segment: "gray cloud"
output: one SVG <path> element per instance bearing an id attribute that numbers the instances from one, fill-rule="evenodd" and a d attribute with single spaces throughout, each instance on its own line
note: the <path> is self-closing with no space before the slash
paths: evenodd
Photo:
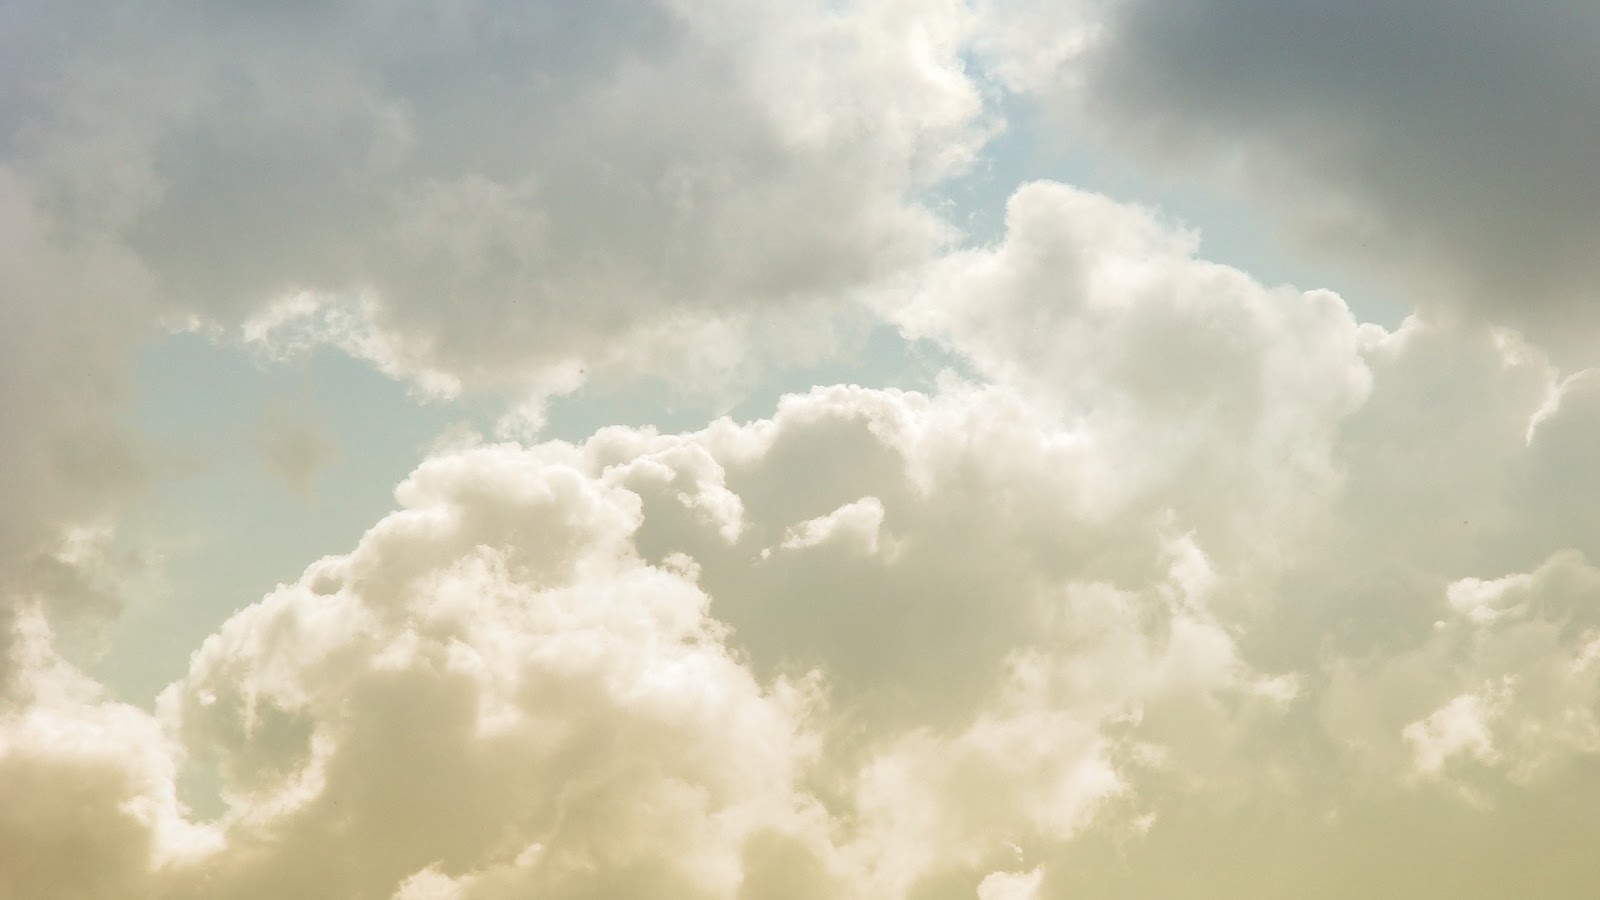
<path id="1" fill-rule="evenodd" d="M 98 526 L 118 502 L 126 500 L 144 480 L 148 468 L 140 446 L 119 420 L 132 367 L 134 346 L 148 331 L 148 298 L 139 267 L 117 248 L 93 241 L 68 249 L 53 243 L 53 224 L 24 180 L 0 160 L 0 494 L 6 501 L 0 520 L 0 709 L 23 690 L 14 629 L 23 610 L 43 607 L 65 620 L 104 614 L 119 607 L 119 588 L 104 554 L 72 547 L 74 531 Z"/>
<path id="2" fill-rule="evenodd" d="M 1461 304 L 1572 350 L 1596 324 L 1593 260 L 1600 241 L 1600 191 L 1591 175 L 1591 148 L 1600 138 L 1594 107 L 1600 102 L 1600 78 L 1593 63 L 1600 16 L 1588 3 L 1558 2 L 1526 7 L 1480 2 L 1271 2 L 1219 0 L 1191 3 L 1132 0 L 1077 9 L 1100 25 L 1092 48 L 1062 62 L 1048 78 L 1033 70 L 1024 85 L 1069 101 L 1089 119 L 1157 160 L 1217 172 L 1282 216 L 1312 245 L 1405 278 L 1406 302 Z M 1006 45 L 1013 65 L 1043 39 Z"/>
<path id="3" fill-rule="evenodd" d="M 298 4 L 264 11 L 234 5 L 42 14 L 20 30 L 72 35 L 30 64 L 0 115 L 0 133 L 20 172 L 69 237 L 91 233 L 115 242 L 147 271 L 166 309 L 236 323 L 287 295 L 306 290 L 374 302 L 371 325 L 400 374 L 437 370 L 472 385 L 493 383 L 613 354 L 620 344 L 646 355 L 663 344 L 692 359 L 696 324 L 827 298 L 919 259 L 944 239 L 944 225 L 910 195 L 963 163 L 982 141 L 982 105 L 960 62 L 959 10 L 870 4 L 858 9 L 740 4 L 736 17 L 718 3 L 613 2 L 598 4 Z"/>

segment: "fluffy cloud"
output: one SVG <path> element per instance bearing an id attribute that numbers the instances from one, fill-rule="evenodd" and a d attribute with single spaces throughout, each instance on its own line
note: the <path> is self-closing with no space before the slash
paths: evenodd
<path id="1" fill-rule="evenodd" d="M 189 675 L 166 694 L 162 706 L 187 752 L 219 769 L 227 811 L 216 825 L 227 847 L 165 872 L 176 895 L 271 896 L 287 883 L 348 896 L 501 897 L 537 890 L 556 895 L 764 896 L 803 874 L 796 896 L 887 896 L 985 877 L 1011 840 L 1064 841 L 1092 823 L 1107 800 L 1132 790 L 1123 768 L 1182 738 L 1186 723 L 1225 729 L 1232 710 L 1284 700 L 1279 682 L 1250 671 L 1206 606 L 1213 580 L 1194 542 L 1149 530 L 1150 558 L 1127 588 L 997 555 L 1000 540 L 963 544 L 1000 523 L 955 488 L 987 450 L 966 444 L 993 396 L 958 390 L 945 399 L 837 388 L 791 399 L 773 420 L 673 436 L 610 428 L 582 445 L 475 447 L 426 462 L 396 493 L 404 507 L 374 527 L 352 553 L 315 563 L 300 580 L 237 615 L 198 651 Z M 881 495 L 807 515 L 853 489 L 861 471 L 847 463 L 796 492 L 783 490 L 792 455 L 854 446 L 879 455 Z M 931 559 L 964 576 L 940 598 L 923 597 Z M 800 615 L 858 623 L 783 637 Z M 827 583 L 854 615 L 820 605 Z M 851 558 L 860 587 L 843 588 L 838 568 Z"/>
<path id="2" fill-rule="evenodd" d="M 229 810 L 222 821 L 230 851 L 184 876 L 196 896 L 278 896 L 288 883 L 306 895 L 376 896 L 450 890 L 445 896 L 582 895 L 588 892 L 726 897 L 740 884 L 744 846 L 759 835 L 807 834 L 818 812 L 793 790 L 808 751 L 800 720 L 809 697 L 805 684 L 760 686 L 720 644 L 720 627 L 705 615 L 706 597 L 682 571 L 643 564 L 627 544 L 640 515 L 637 497 L 504 446 L 475 451 L 425 464 L 399 491 L 406 508 L 378 524 L 351 555 L 322 560 L 300 580 L 234 618 L 198 652 L 190 675 L 167 695 L 187 745 L 217 761 Z"/>
<path id="3" fill-rule="evenodd" d="M 915 194 L 968 164 L 990 127 L 959 54 L 969 17 L 959 4 L 738 4 L 622 1 L 575 10 L 564 4 L 348 3 L 261 11 L 234 6 L 132 8 L 114 1 L 71 9 L 16 6 L 0 12 L 0 315 L 0 494 L 0 637 L 16 605 L 45 597 L 54 612 L 113 605 L 114 592 L 86 590 L 56 552 L 66 530 L 104 518 L 152 467 L 122 419 L 137 347 L 161 327 L 221 325 L 280 354 L 329 343 L 435 395 L 506 383 L 543 395 L 574 389 L 594 367 L 668 373 L 709 385 L 762 352 L 797 357 L 818 353 L 841 325 L 823 313 L 860 284 L 918 261 L 947 240 L 947 229 Z M 320 452 L 311 436 L 269 442 L 268 457 L 293 489 L 306 485 Z M 537 425 L 536 402 L 507 427 Z M 10 677 L 9 653 L 0 653 L 0 682 Z"/>
<path id="4" fill-rule="evenodd" d="M 687 572 L 616 560 L 612 571 L 571 571 L 576 555 L 620 556 L 635 523 L 625 501 L 585 480 L 545 506 L 576 517 L 563 543 L 479 522 L 508 565 L 425 526 L 431 514 L 540 509 L 537 497 L 495 506 L 466 485 L 422 486 L 396 536 L 371 538 L 378 571 L 334 610 L 311 586 L 274 596 L 233 621 L 203 651 L 161 720 L 106 699 L 58 656 L 51 623 L 63 609 L 100 596 L 95 555 L 76 552 L 69 527 L 100 515 L 138 473 L 137 456 L 116 423 L 134 349 L 162 317 L 236 324 L 269 348 L 329 342 L 436 393 L 534 377 L 545 390 L 570 388 L 585 366 L 725 368 L 746 351 L 740 335 L 752 321 L 788 353 L 816 345 L 815 306 L 923 258 L 947 239 L 947 229 L 913 194 L 966 165 L 989 127 L 959 54 L 966 13 L 959 4 L 827 4 L 615 3 L 597 7 L 412 4 L 397 9 L 358 2 L 316 9 L 7 8 L 0 41 L 7 77 L 0 91 L 0 220 L 8 260 L 0 292 L 8 316 L 0 362 L 6 514 L 0 533 L 0 739 L 15 858 L 7 888 L 37 894 L 269 892 L 285 872 L 355 894 L 448 883 L 461 891 L 566 890 L 599 876 L 697 894 L 780 881 L 815 857 L 815 804 L 786 797 L 806 689 L 757 680 L 729 655 Z M 340 790 L 363 802 L 424 780 L 428 759 L 373 768 L 366 754 L 403 732 L 409 704 L 432 695 L 439 714 L 465 715 L 462 698 L 480 698 L 508 731 L 479 745 L 475 713 L 438 732 L 433 761 L 497 757 L 536 793 L 568 774 L 596 785 L 576 798 L 545 796 L 546 820 L 501 821 L 529 799 L 492 782 L 448 786 L 441 807 L 417 806 L 417 828 L 460 813 L 475 849 L 411 846 L 380 807 L 350 825 Z M 382 649 L 362 636 L 374 612 L 435 588 L 465 607 L 427 606 L 445 631 L 470 624 L 480 590 L 498 596 L 515 644 L 474 649 L 488 670 L 456 674 L 438 662 L 496 630 L 422 637 L 395 622 Z M 173 784 L 186 747 L 224 779 L 226 851 L 168 871 L 166 823 L 184 821 Z M 558 693 L 577 732 L 538 770 L 535 745 L 549 737 L 517 709 Z M 370 700 L 375 717 L 344 720 L 345 691 Z M 318 694 L 319 649 L 347 663 Z M 40 684 L 76 683 L 69 701 L 53 702 Z M 99 786 L 57 811 L 72 782 Z M 612 704 L 618 729 L 610 728 L 589 701 Z M 586 640 L 567 615 L 596 616 Z M 574 755 L 593 766 L 588 776 L 564 767 Z M 555 643 L 538 644 L 541 613 Z M 709 676 L 699 700 L 681 693 Z M 492 793 L 502 806 L 469 811 Z"/>
<path id="5" fill-rule="evenodd" d="M 1195 257 L 1192 240 L 1144 211 L 1043 183 L 1015 196 L 1004 242 L 937 261 L 909 295 L 881 300 L 904 327 L 961 355 L 982 383 L 947 379 L 935 394 L 835 386 L 785 398 L 771 418 L 681 434 L 607 427 L 580 444 L 471 445 L 430 458 L 395 492 L 399 506 L 345 555 L 329 557 L 221 626 L 152 714 L 108 701 L 54 655 L 44 617 L 16 619 L 17 710 L 0 723 L 4 791 L 99 784 L 72 805 L 103 828 L 26 798 L 39 815 L 7 824 L 29 850 L 10 887 L 92 896 L 101 876 L 153 897 L 319 895 L 493 900 L 505 896 L 868 897 L 1143 895 L 1198 877 L 1240 896 L 1272 896 L 1287 884 L 1393 892 L 1462 846 L 1475 860 L 1452 889 L 1487 897 L 1516 866 L 1501 828 L 1528 821 L 1559 846 L 1575 829 L 1559 798 L 1596 777 L 1597 630 L 1588 507 L 1559 478 L 1594 447 L 1588 374 L 1562 375 L 1534 348 L 1503 332 L 1416 319 L 1393 331 L 1358 325 L 1334 295 L 1271 288 Z M 216 782 L 220 816 L 202 823 L 178 801 L 179 773 Z M 1459 829 L 1407 844 L 1393 829 L 1441 829 Z M 1574 895 L 1575 872 L 1553 874 L 1552 895 Z M 98 861 L 68 873 L 64 847 Z M 1270 864 L 1239 855 L 1251 841 L 1272 852 Z"/>
<path id="6" fill-rule="evenodd" d="M 1025 184 L 1010 201 L 1003 240 L 930 257 L 948 235 L 917 193 L 968 164 L 988 129 L 978 82 L 1045 92 L 1073 73 L 1119 124 L 1215 142 L 1177 104 L 1188 34 L 1231 48 L 1231 19 L 1288 34 L 1335 32 L 1345 13 L 1233 8 L 1159 25 L 1150 7 L 988 3 L 618 3 L 584 7 L 342 3 L 311 9 L 10 10 L 0 34 L 0 147 L 1 302 L 6 303 L 0 541 L 0 893 L 46 897 L 492 899 L 516 897 L 889 898 L 1508 896 L 1582 897 L 1593 889 L 1591 797 L 1600 777 L 1600 519 L 1580 474 L 1600 449 L 1594 372 L 1568 372 L 1518 333 L 1426 312 L 1391 330 L 1358 323 L 1335 294 L 1274 286 L 1197 257 L 1197 238 L 1148 211 L 1056 183 Z M 60 614 L 116 592 L 113 532 L 94 523 L 139 471 L 114 422 L 130 352 L 163 311 L 228 323 L 277 354 L 329 343 L 436 394 L 527 379 L 565 390 L 594 365 L 716 372 L 751 352 L 749 327 L 806 346 L 814 307 L 850 295 L 960 362 L 931 392 L 826 385 L 784 398 L 768 418 L 680 433 L 611 426 L 578 443 L 458 443 L 427 458 L 396 491 L 397 506 L 345 553 L 327 557 L 221 624 L 150 711 L 116 701 L 61 656 Z M 1414 232 L 1429 270 L 1486 255 L 1500 224 L 1445 222 L 1488 195 L 1477 180 L 1448 205 L 1407 154 L 1367 158 L 1430 93 L 1420 87 L 1319 142 L 1319 178 L 1376 229 Z M 1284 169 L 1281 85 L 1340 108 L 1344 66 L 1324 61 L 1314 90 L 1281 77 L 1235 119 L 1232 139 Z M 1577 277 L 1585 219 L 1559 203 L 1534 223 L 1572 226 L 1565 252 L 1518 233 L 1486 286 L 1559 258 L 1533 288 L 1555 296 Z M 1472 117 L 1448 103 L 1417 120 L 1460 177 L 1509 146 L 1454 148 L 1435 140 Z M 1504 187 L 1516 212 L 1562 171 L 1554 165 Z M 316 456 L 291 440 L 280 455 L 291 478 Z M 1233 70 L 1180 86 L 1209 98 Z"/>
<path id="7" fill-rule="evenodd" d="M 112 717 L 130 733 L 83 740 L 111 784 L 129 784 L 129 761 L 109 745 L 133 742 L 150 760 L 133 787 L 165 804 L 85 851 L 106 857 L 96 869 L 162 897 L 307 895 L 495 898 L 537 891 L 555 896 L 896 896 L 985 880 L 987 892 L 1026 886 L 1007 874 L 1008 841 L 1059 844 L 1095 822 L 1108 801 L 1134 792 L 1133 773 L 1199 722 L 1214 736 L 1241 707 L 1280 704 L 1282 691 L 1241 661 L 1207 605 L 1215 581 L 1193 539 L 1147 529 L 1148 557 L 1118 588 L 1083 571 L 1042 572 L 1037 562 L 997 554 L 1003 509 L 980 506 L 962 482 L 989 450 L 970 430 L 994 429 L 988 440 L 1021 440 L 1021 422 L 986 421 L 996 395 L 959 389 L 942 398 L 840 388 L 791 399 L 773 420 L 673 436 L 610 428 L 582 445 L 473 447 L 428 461 L 396 492 L 403 508 L 376 525 L 351 553 L 318 561 L 301 578 L 233 617 L 195 655 L 189 674 L 164 695 L 159 718 L 85 697 L 75 727 Z M 831 585 L 870 639 L 833 627 L 782 640 L 801 603 L 854 558 L 861 586 Z M 795 454 L 852 447 L 877 453 L 879 497 L 838 503 L 860 480 L 854 458 L 796 492 L 785 468 Z M 217 771 L 225 813 L 209 826 L 189 823 L 175 799 L 174 776 L 182 759 Z M 924 597 L 930 560 L 966 577 L 938 598 Z M 141 808 L 121 793 L 96 799 L 94 810 Z M 32 733 L 20 719 L 6 733 L 20 744 Z"/>
<path id="8" fill-rule="evenodd" d="M 912 334 L 939 341 L 970 362 L 983 377 L 1023 392 L 1040 414 L 1067 423 L 1087 467 L 1083 494 L 1104 511 L 1142 507 L 1147 515 L 1176 512 L 1183 528 L 1204 527 L 1211 551 L 1242 552 L 1260 540 L 1285 540 L 1309 523 L 1320 502 L 1333 496 L 1342 478 L 1332 445 L 1345 416 L 1365 403 L 1372 377 L 1362 350 L 1384 333 L 1373 326 L 1359 326 L 1336 294 L 1262 286 L 1240 271 L 1196 258 L 1196 236 L 1162 223 L 1153 213 L 1060 184 L 1041 182 L 1022 186 L 1008 204 L 1006 238 L 996 246 L 949 254 L 931 267 L 923 288 L 890 302 L 888 312 Z"/>
<path id="9" fill-rule="evenodd" d="M 1146 895 L 1198 879 L 1239 896 L 1400 890 L 1466 847 L 1475 861 L 1448 883 L 1463 896 L 1491 896 L 1517 868 L 1506 822 L 1563 846 L 1582 833 L 1559 799 L 1596 777 L 1597 630 L 1588 505 L 1564 496 L 1559 475 L 1594 447 L 1588 375 L 1562 376 L 1537 350 L 1505 333 L 1414 319 L 1394 331 L 1358 325 L 1333 295 L 1273 289 L 1194 257 L 1192 241 L 1143 211 L 1059 186 L 1031 185 L 1014 198 L 1006 241 L 936 262 L 910 300 L 883 300 L 906 327 L 959 353 L 985 384 L 948 379 L 934 394 L 837 386 L 785 398 L 771 418 L 681 434 L 607 427 L 580 444 L 471 445 L 428 459 L 395 493 L 400 506 L 345 555 L 329 557 L 221 626 L 152 714 L 106 701 L 54 656 L 42 617 L 13 628 L 27 697 L 4 722 L 4 786 L 101 784 L 72 807 L 116 828 L 49 813 L 8 825 L 31 850 L 11 885 L 90 897 L 102 876 L 154 897 L 313 895 L 496 900 L 506 896 L 871 897 Z M 219 817 L 202 823 L 177 800 L 179 773 L 218 784 Z M 1552 873 L 1552 896 L 1581 895 L 1577 871 Z M 56 864 L 70 846 L 100 862 L 70 873 Z"/>
<path id="10" fill-rule="evenodd" d="M 187 821 L 175 790 L 181 749 L 145 710 L 105 700 L 99 686 L 66 663 L 55 651 L 49 621 L 38 607 L 17 610 L 11 618 L 7 661 L 13 677 L 0 716 L 0 858 L 0 892 L 18 897 L 91 898 L 113 893 L 146 897 L 156 870 L 213 848 L 216 841 L 206 828 Z"/>

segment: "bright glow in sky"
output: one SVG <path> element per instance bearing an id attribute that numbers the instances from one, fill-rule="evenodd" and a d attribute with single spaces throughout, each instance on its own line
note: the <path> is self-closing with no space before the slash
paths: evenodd
<path id="1" fill-rule="evenodd" d="M 0 625 L 0 898 L 475 900 L 953 900 L 1591 897 L 1600 878 L 1600 487 L 1600 282 L 1599 15 L 1588 3 L 1074 0 L 639 0 L 141 4 L 0 2 Z"/>

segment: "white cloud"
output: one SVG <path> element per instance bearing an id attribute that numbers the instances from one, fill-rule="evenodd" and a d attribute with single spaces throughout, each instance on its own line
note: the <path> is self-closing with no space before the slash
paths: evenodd
<path id="1" fill-rule="evenodd" d="M 56 654 L 50 624 L 41 608 L 19 609 L 11 619 L 7 655 L 15 692 L 0 719 L 0 796 L 0 892 L 13 896 L 90 897 L 119 892 L 141 893 L 149 889 L 154 873 L 215 849 L 216 835 L 188 821 L 175 793 L 175 778 L 182 752 L 151 716 L 138 708 L 105 700 L 99 687 Z"/>
<path id="2" fill-rule="evenodd" d="M 1362 406 L 1372 385 L 1364 349 L 1383 335 L 1381 328 L 1358 325 L 1340 299 L 1327 292 L 1262 287 L 1242 272 L 1196 258 L 1196 236 L 1161 223 L 1154 213 L 1063 185 L 1043 182 L 1022 186 L 1007 204 L 1007 236 L 997 246 L 951 254 L 931 266 L 919 290 L 890 301 L 890 313 L 915 335 L 936 339 L 967 359 L 983 376 L 1022 390 L 1043 414 L 1072 423 L 1085 463 L 1105 468 L 1084 473 L 1082 501 L 1110 510 L 1136 504 L 1177 510 L 1184 527 L 1205 524 L 1212 551 L 1265 540 L 1286 541 L 1314 517 L 1313 510 L 1337 490 L 1341 476 L 1331 443 L 1345 416 Z"/>
<path id="3" fill-rule="evenodd" d="M 112 786 L 85 808 L 147 810 L 92 847 L 100 873 L 169 896 L 275 897 L 284 891 L 401 898 L 622 895 L 868 897 L 1009 891 L 1060 897 L 1102 878 L 1126 891 L 1160 891 L 1158 875 L 1129 875 L 1117 858 L 1201 873 L 1225 831 L 1266 841 L 1315 880 L 1341 857 L 1314 855 L 1304 829 L 1329 829 L 1352 848 L 1388 846 L 1367 824 L 1405 796 L 1413 823 L 1498 814 L 1523 790 L 1557 828 L 1551 797 L 1592 769 L 1596 739 L 1592 568 L 1582 559 L 1589 511 L 1550 480 L 1593 446 L 1586 377 L 1561 375 L 1532 348 L 1496 332 L 1414 319 L 1393 332 L 1357 325 L 1335 296 L 1265 289 L 1240 273 L 1195 259 L 1192 242 L 1143 211 L 1053 185 L 1033 185 L 1017 196 L 1006 241 L 934 263 L 900 319 L 964 357 L 986 385 L 947 380 L 935 395 L 837 386 L 785 398 L 770 419 L 679 434 L 608 427 L 581 444 L 444 445 L 396 490 L 399 506 L 345 555 L 330 557 L 221 626 L 153 716 L 99 699 L 80 675 L 26 676 L 19 684 L 79 683 L 70 702 L 31 697 L 6 735 L 27 772 L 86 766 Z M 216 770 L 224 813 L 197 825 L 175 799 L 180 765 Z M 47 638 L 13 628 L 16 645 L 39 648 L 19 672 L 61 671 Z M 41 850 L 17 885 L 72 882 Z M 1209 876 L 1252 897 L 1243 867 Z M 1296 810 L 1281 829 L 1258 817 L 1261 806 Z M 38 830 L 38 841 L 69 841 L 71 821 Z"/>
<path id="4" fill-rule="evenodd" d="M 162 896 L 277 896 L 286 890 L 380 896 L 638 895 L 764 896 L 803 874 L 800 896 L 887 896 L 992 871 L 1008 840 L 1067 841 L 1096 821 L 1108 799 L 1130 795 L 1154 746 L 1189 744 L 1184 731 L 1203 722 L 1209 740 L 1222 740 L 1230 710 L 1253 704 L 1257 680 L 1208 610 L 1209 563 L 1191 539 L 1146 532 L 1153 556 L 1126 590 L 1001 551 L 1006 513 L 960 485 L 994 441 L 1022 439 L 1013 408 L 983 390 L 934 397 L 840 388 L 789 399 L 773 420 L 679 436 L 610 428 L 583 445 L 471 446 L 428 460 L 396 492 L 402 508 L 374 526 L 351 553 L 318 561 L 301 578 L 234 616 L 195 654 L 189 674 L 164 695 L 160 721 L 138 714 L 140 744 L 166 763 L 148 790 L 166 794 L 168 828 L 191 829 L 170 798 L 180 755 L 219 772 L 226 811 L 213 826 L 216 843 L 144 871 Z M 781 599 L 780 579 L 806 591 L 850 557 L 868 582 L 841 591 L 840 602 L 885 608 L 853 617 L 867 638 L 828 626 L 806 640 L 773 640 L 799 610 L 739 605 Z M 788 460 L 813 453 L 851 460 L 832 475 L 785 492 Z M 758 551 L 784 535 L 821 533 L 835 531 L 761 560 Z M 923 595 L 934 559 L 950 584 L 943 598 Z M 839 503 L 863 473 L 880 485 L 879 493 Z M 100 852 L 124 853 L 150 839 L 146 829 Z M 916 636 L 898 648 L 872 622 Z M 1000 480 L 1033 476 L 1033 463 L 1021 462 Z M 1041 506 L 1033 515 L 1069 519 L 1074 511 Z M 931 652 L 942 675 L 914 657 Z M 949 677 L 970 687 L 946 696 Z"/>
<path id="5" fill-rule="evenodd" d="M 977 896 L 979 900 L 1033 900 L 1037 899 L 1043 871 L 1036 869 L 1028 872 L 1019 873 L 997 872 L 985 877 L 978 887 Z"/>
<path id="6" fill-rule="evenodd" d="M 1413 751 L 1415 767 L 1421 775 L 1437 776 L 1447 763 L 1454 757 L 1470 757 L 1482 763 L 1493 764 L 1498 760 L 1488 719 L 1497 713 L 1504 700 L 1498 697 L 1487 700 L 1479 694 L 1462 694 L 1422 719 L 1405 726 L 1402 735 Z"/>
<path id="7" fill-rule="evenodd" d="M 879 552 L 879 538 L 884 512 L 881 502 L 874 497 L 865 497 L 840 507 L 827 515 L 807 520 L 790 527 L 781 546 L 785 549 L 805 549 L 837 540 L 855 544 L 863 552 L 873 556 Z"/>
<path id="8" fill-rule="evenodd" d="M 801 683 L 760 686 L 721 645 L 719 626 L 705 615 L 706 595 L 680 575 L 638 560 L 628 543 L 640 512 L 634 495 L 511 447 L 490 447 L 429 461 L 399 491 L 405 507 L 376 526 L 351 555 L 320 561 L 302 579 L 235 617 L 197 653 L 190 675 L 164 699 L 189 746 L 218 764 L 229 809 L 221 823 L 230 848 L 177 876 L 179 895 L 277 896 L 285 889 L 367 897 L 445 888 L 494 897 L 585 890 L 724 896 L 739 884 L 745 841 L 763 830 L 811 837 L 819 812 L 794 787 L 809 754 L 803 724 L 810 689 Z"/>

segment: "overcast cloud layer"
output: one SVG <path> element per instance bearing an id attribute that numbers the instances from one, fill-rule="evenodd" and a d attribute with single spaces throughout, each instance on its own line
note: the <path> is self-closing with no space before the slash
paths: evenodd
<path id="1" fill-rule="evenodd" d="M 1600 453 L 1600 375 L 1585 369 L 1593 191 L 1573 147 L 1587 142 L 1591 13 L 1553 6 L 1522 15 L 1469 6 L 960 2 L 673 3 L 586 4 L 0 5 L 0 694 L 0 897 L 183 898 L 882 900 L 1114 898 L 1589 897 L 1600 874 L 1593 809 L 1600 796 L 1600 504 L 1587 474 Z M 175 327 L 292 372 L 315 345 L 351 354 L 433 402 L 505 414 L 523 441 L 461 428 L 439 437 L 364 534 L 220 622 L 158 698 L 91 678 L 95 634 L 162 560 L 118 536 L 183 468 L 130 422 L 137 354 Z M 941 195 L 987 167 L 1004 108 L 1053 106 L 1161 166 L 1240 164 L 1263 176 L 1287 220 L 1370 261 L 1417 313 L 1393 328 L 1359 321 L 1335 292 L 1272 284 L 1200 257 L 1198 224 L 1059 182 L 1014 184 L 999 240 L 974 245 Z M 539 437 L 540 403 L 603 371 L 734 393 L 784 363 L 842 352 L 835 333 L 866 322 L 952 361 L 932 388 L 819 383 L 742 422 L 724 418 L 678 432 L 614 424 L 572 443 Z M 245 448 L 291 498 L 314 499 L 344 453 L 299 411 L 266 409 Z"/>

